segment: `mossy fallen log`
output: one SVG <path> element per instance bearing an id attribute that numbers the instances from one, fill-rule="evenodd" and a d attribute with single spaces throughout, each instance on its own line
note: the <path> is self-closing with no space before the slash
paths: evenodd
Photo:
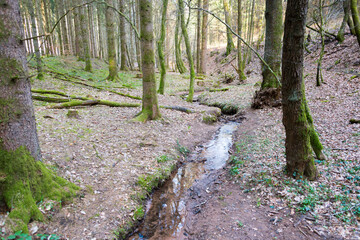
<path id="1" fill-rule="evenodd" d="M 227 88 L 221 88 L 209 89 L 209 92 L 216 92 L 227 91 L 231 88 L 225 87 Z"/>
<path id="2" fill-rule="evenodd" d="M 57 103 L 69 102 L 70 100 L 71 99 L 60 98 L 48 97 L 42 96 L 38 96 L 34 95 L 33 94 L 32 99 L 40 101 L 48 102 Z"/>
<path id="3" fill-rule="evenodd" d="M 93 88 L 104 91 L 106 91 L 122 96 L 138 100 L 140 100 L 143 98 L 136 96 L 132 96 L 132 95 L 119 92 L 101 87 L 86 83 L 85 81 L 87 80 L 83 79 L 66 74 L 57 72 L 56 71 L 46 70 L 50 73 L 51 73 L 55 74 L 55 78 L 59 79 L 60 80 L 69 82 L 85 86 Z M 71 80 L 70 78 L 79 79 L 81 80 L 79 81 Z M 61 76 L 56 76 L 56 75 L 60 75 Z"/>
<path id="4" fill-rule="evenodd" d="M 75 107 L 84 106 L 103 105 L 111 107 L 140 107 L 141 105 L 137 103 L 122 103 L 105 100 L 91 99 L 85 101 L 79 100 L 70 100 L 72 101 L 61 103 L 63 104 L 49 106 L 49 108 L 54 109 L 62 109 Z"/>
<path id="5" fill-rule="evenodd" d="M 351 119 L 349 120 L 350 124 L 360 124 L 360 119 Z"/>
<path id="6" fill-rule="evenodd" d="M 194 113 L 197 111 L 194 111 L 194 110 L 179 106 L 160 106 L 160 108 L 166 109 L 175 110 L 187 113 Z"/>

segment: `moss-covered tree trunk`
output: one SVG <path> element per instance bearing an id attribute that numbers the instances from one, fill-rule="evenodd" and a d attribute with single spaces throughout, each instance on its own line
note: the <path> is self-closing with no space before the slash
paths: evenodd
<path id="1" fill-rule="evenodd" d="M 87 19 L 88 19 L 86 14 L 87 12 L 86 6 L 80 8 L 80 24 L 82 40 L 84 42 L 80 43 L 83 45 L 85 61 L 85 71 L 91 72 L 92 70 L 90 55 L 90 51 L 89 34 L 89 30 L 88 23 Z M 83 3 L 83 1 L 81 0 L 80 1 L 79 3 Z"/>
<path id="2" fill-rule="evenodd" d="M 201 11 L 197 11 L 197 27 L 196 44 L 196 72 L 199 73 L 200 73 L 200 63 L 201 45 L 201 19 L 202 13 Z M 197 3 L 197 7 L 200 8 L 202 7 L 202 0 L 198 0 Z"/>
<path id="3" fill-rule="evenodd" d="M 282 6 L 283 0 L 266 0 L 266 9 L 265 13 L 266 25 L 264 59 L 268 64 L 276 75 L 281 76 L 281 59 L 282 43 L 283 29 Z M 274 75 L 270 71 L 266 66 L 263 66 L 262 72 L 263 80 L 261 86 L 261 90 L 268 88 L 279 88 L 280 84 Z"/>
<path id="4" fill-rule="evenodd" d="M 230 29 L 226 28 L 227 36 L 227 45 L 225 55 L 228 56 L 235 47 L 232 37 L 232 33 L 231 33 Z M 223 4 L 225 17 L 225 21 L 229 26 L 233 25 L 231 23 L 230 11 L 229 4 L 228 0 L 223 0 Z"/>
<path id="5" fill-rule="evenodd" d="M 287 6 L 285 22 L 284 41 L 282 63 L 282 92 L 283 114 L 283 122 L 286 132 L 286 140 L 285 144 L 286 150 L 286 168 L 288 175 L 298 178 L 304 176 L 312 180 L 316 179 L 318 173 L 317 172 L 313 156 L 312 157 L 311 140 L 310 136 L 311 130 L 307 118 L 307 114 L 303 76 L 304 54 L 304 41 L 305 25 L 308 6 L 308 0 L 289 0 Z"/>
<path id="6" fill-rule="evenodd" d="M 184 10 L 184 4 L 183 0 L 178 0 L 179 10 L 179 12 L 181 20 L 181 26 L 182 32 L 185 42 L 186 50 L 189 63 L 190 71 L 190 81 L 189 92 L 188 96 L 186 100 L 189 102 L 192 102 L 193 100 L 194 88 L 195 74 L 193 57 L 192 55 L 190 42 L 185 21 Z"/>
<path id="7" fill-rule="evenodd" d="M 208 14 L 204 12 L 202 15 L 203 16 L 202 18 L 201 37 L 201 47 L 200 54 L 199 73 L 206 74 L 206 55 L 207 51 L 208 33 L 208 26 L 207 28 L 208 22 Z M 203 9 L 208 10 L 209 4 L 208 0 L 203 0 Z"/>
<path id="8" fill-rule="evenodd" d="M 158 104 L 156 89 L 155 64 L 154 42 L 153 23 L 153 17 L 152 0 L 139 0 L 140 16 L 141 43 L 142 63 L 143 85 L 142 111 L 134 120 L 144 122 L 148 120 L 155 120 L 161 117 Z"/>
<path id="9" fill-rule="evenodd" d="M 164 46 L 166 31 L 166 20 L 167 14 L 168 0 L 163 0 L 162 12 L 161 27 L 161 32 L 160 37 L 157 43 L 158 54 L 159 58 L 160 66 L 160 74 L 161 74 L 160 78 L 160 82 L 159 86 L 158 93 L 163 94 L 164 94 L 165 83 L 166 73 L 165 59 L 164 52 Z"/>
<path id="10" fill-rule="evenodd" d="M 348 0 L 344 0 L 343 3 L 344 16 L 343 19 L 341 26 L 338 32 L 337 37 L 336 37 L 340 44 L 341 43 L 343 42 L 345 38 L 344 39 L 345 28 L 349 20 L 350 14 L 350 1 Z M 352 20 L 350 18 L 351 22 L 352 24 Z"/>
<path id="11" fill-rule="evenodd" d="M 245 74 L 244 73 L 244 62 L 242 56 L 242 43 L 240 39 L 241 38 L 237 38 L 237 49 L 238 71 L 239 79 L 240 81 L 244 81 L 246 78 Z M 238 25 L 237 32 L 239 36 L 242 36 L 242 0 L 238 0 L 238 10 L 237 23 Z"/>
<path id="12" fill-rule="evenodd" d="M 119 31 L 120 37 L 120 48 L 121 52 L 120 63 L 120 70 L 124 71 L 128 71 L 127 67 L 126 48 L 126 41 L 127 35 L 125 27 L 125 19 L 122 17 L 120 17 Z M 123 13 L 124 13 L 125 8 L 124 7 L 124 0 L 119 0 L 119 11 Z"/>
<path id="13" fill-rule="evenodd" d="M 357 5 L 358 0 L 351 0 L 351 10 L 353 22 L 354 24 L 354 28 L 356 35 L 359 46 L 360 46 L 360 22 L 359 13 Z"/>
<path id="14" fill-rule="evenodd" d="M 138 65 L 139 70 L 141 70 L 142 66 L 141 65 L 141 56 L 140 41 L 137 37 L 136 39 L 136 57 Z M 137 29 L 140 29 L 140 22 L 139 5 L 139 0 L 136 0 L 136 18 L 136 25 Z"/>
<path id="15" fill-rule="evenodd" d="M 39 41 L 38 38 L 34 38 L 33 41 L 34 48 L 35 52 L 34 51 L 35 56 L 37 72 L 37 78 L 39 79 L 43 79 L 43 74 L 41 60 L 39 45 Z M 27 0 L 27 6 L 29 13 L 31 21 L 31 33 L 33 37 L 38 36 L 36 24 L 36 19 L 32 0 Z"/>
<path id="16" fill-rule="evenodd" d="M 176 24 L 175 31 L 175 50 L 176 66 L 180 74 L 182 74 L 186 72 L 187 70 L 184 63 L 182 59 L 181 48 L 181 43 L 182 35 L 179 36 L 181 21 L 181 17 L 179 11 L 178 11 Z"/>
<path id="17" fill-rule="evenodd" d="M 22 230 L 24 232 L 28 232 L 27 224 L 32 220 L 43 220 L 43 216 L 36 204 L 39 201 L 48 198 L 59 201 L 63 201 L 72 196 L 77 187 L 58 177 L 44 166 L 40 161 L 41 157 L 30 90 L 30 80 L 28 74 L 24 41 L 19 41 L 24 37 L 21 21 L 19 3 L 17 0 L 3 0 L 0 5 L 0 97 L 0 201 L 4 202 L 10 211 L 6 221 L 6 227 L 10 227 L 12 231 Z M 64 186 L 68 188 L 64 191 Z"/>
<path id="18" fill-rule="evenodd" d="M 107 7 L 106 12 L 106 21 L 107 41 L 108 56 L 109 66 L 109 75 L 107 78 L 108 80 L 113 81 L 118 78 L 118 72 L 116 58 L 115 37 L 115 27 L 116 21 L 115 23 L 114 13 L 113 9 Z M 106 0 L 106 3 L 111 6 L 113 6 L 113 1 L 111 0 Z"/>

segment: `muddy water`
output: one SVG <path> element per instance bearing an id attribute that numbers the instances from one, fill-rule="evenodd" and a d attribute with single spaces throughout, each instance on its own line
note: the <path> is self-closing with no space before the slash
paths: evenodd
<path id="1" fill-rule="evenodd" d="M 232 145 L 232 137 L 237 127 L 238 123 L 230 122 L 222 126 L 216 133 L 213 139 L 204 146 L 199 146 L 189 158 L 186 164 L 179 168 L 165 184 L 159 190 L 155 191 L 151 198 L 148 202 L 144 221 L 134 233 L 128 239 L 134 240 L 145 239 L 179 239 L 185 224 L 186 210 L 185 203 L 188 189 L 198 180 L 206 177 L 210 172 L 224 167 L 229 156 L 229 150 Z M 192 190 L 191 194 L 197 194 L 197 191 Z"/>

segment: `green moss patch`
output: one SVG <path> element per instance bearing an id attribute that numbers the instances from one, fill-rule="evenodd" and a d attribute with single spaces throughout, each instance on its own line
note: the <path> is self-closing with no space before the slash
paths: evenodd
<path id="1" fill-rule="evenodd" d="M 42 221 L 44 217 L 38 208 L 37 203 L 44 199 L 49 199 L 61 202 L 69 200 L 74 197 L 79 187 L 71 183 L 66 180 L 55 175 L 51 170 L 47 169 L 43 163 L 34 159 L 26 149 L 25 147 L 21 147 L 16 150 L 11 152 L 4 150 L 0 148 L 0 173 L 1 177 L 0 186 L 1 200 L 6 204 L 10 211 L 8 222 L 13 231 L 21 230 L 26 233 L 28 232 L 27 224 L 32 220 L 37 220 Z"/>

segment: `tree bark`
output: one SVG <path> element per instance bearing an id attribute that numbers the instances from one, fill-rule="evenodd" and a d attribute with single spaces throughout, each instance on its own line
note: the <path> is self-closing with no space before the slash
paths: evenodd
<path id="1" fill-rule="evenodd" d="M 305 92 L 305 88 L 303 78 L 304 54 L 304 38 L 306 17 L 308 8 L 308 0 L 288 0 L 285 20 L 284 41 L 282 63 L 282 93 L 283 115 L 283 123 L 285 127 L 286 135 L 286 140 L 285 144 L 286 150 L 286 166 L 287 174 L 298 179 L 304 176 L 311 180 L 315 180 L 318 174 L 315 165 L 314 159 L 312 155 L 310 136 L 311 130 L 307 120 Z"/>
<path id="2" fill-rule="evenodd" d="M 282 40 L 283 31 L 282 4 L 283 0 L 267 0 L 266 3 L 265 17 L 266 21 L 266 35 L 265 40 L 264 59 L 268 64 L 276 75 L 281 76 L 281 62 Z M 266 66 L 263 66 L 262 73 L 263 79 L 261 89 L 262 90 L 269 88 L 279 88 L 280 86 L 279 82 Z"/>
<path id="3" fill-rule="evenodd" d="M 156 88 L 155 65 L 154 40 L 153 25 L 152 0 L 139 0 L 140 16 L 141 38 L 141 50 L 143 81 L 143 88 L 142 109 L 141 113 L 134 119 L 137 121 L 144 122 L 148 120 L 155 120 L 161 117 L 159 109 Z"/>
<path id="4" fill-rule="evenodd" d="M 189 63 L 190 71 L 190 80 L 189 93 L 187 98 L 186 101 L 191 102 L 193 101 L 194 88 L 195 74 L 193 58 L 191 50 L 191 47 L 189 37 L 187 32 L 187 28 L 185 23 L 184 8 L 184 4 L 183 0 L 178 0 L 179 10 L 179 12 L 181 20 L 181 26 L 182 32 L 185 42 L 186 50 Z"/>
<path id="5" fill-rule="evenodd" d="M 115 38 L 115 24 L 114 11 L 108 7 L 107 6 L 106 13 L 106 20 L 107 40 L 108 53 L 109 69 L 109 75 L 107 78 L 108 80 L 113 81 L 118 78 L 118 72 L 116 60 Z M 106 0 L 107 4 L 112 6 L 112 0 Z"/>
<path id="6" fill-rule="evenodd" d="M 164 94 L 165 83 L 166 73 L 165 61 L 164 50 L 164 46 L 166 30 L 166 20 L 167 14 L 168 0 L 163 0 L 162 16 L 161 23 L 161 34 L 157 44 L 158 53 L 160 65 L 160 74 L 161 74 L 160 78 L 160 82 L 159 86 L 158 93 L 163 94 Z"/>
<path id="7" fill-rule="evenodd" d="M 206 55 L 207 51 L 208 33 L 208 26 L 207 28 L 208 22 L 208 14 L 203 12 L 202 17 L 201 37 L 201 41 L 200 60 L 198 73 L 206 74 Z M 208 10 L 209 4 L 209 0 L 203 0 L 203 9 Z"/>
<path id="8" fill-rule="evenodd" d="M 63 54 L 65 55 L 69 55 L 70 53 L 70 47 L 68 35 L 66 23 L 66 20 L 68 16 L 65 16 L 60 22 L 61 27 L 62 31 L 61 29 L 62 40 L 64 52 Z M 64 4 L 64 0 L 59 0 L 55 2 L 57 2 L 57 5 L 59 13 L 59 17 L 63 16 L 65 14 L 64 9 L 65 5 Z"/>
<path id="9" fill-rule="evenodd" d="M 226 27 L 227 37 L 227 45 L 226 49 L 225 56 L 228 56 L 235 47 L 232 37 L 232 35 L 231 31 L 227 28 Z M 230 10 L 228 0 L 223 0 L 224 11 L 225 17 L 225 21 L 229 26 L 233 25 L 231 23 L 230 13 Z"/>
<path id="10" fill-rule="evenodd" d="M 354 24 L 354 28 L 356 35 L 359 46 L 360 46 L 360 22 L 359 13 L 357 5 L 357 0 L 351 0 L 351 10 L 353 22 Z"/>

